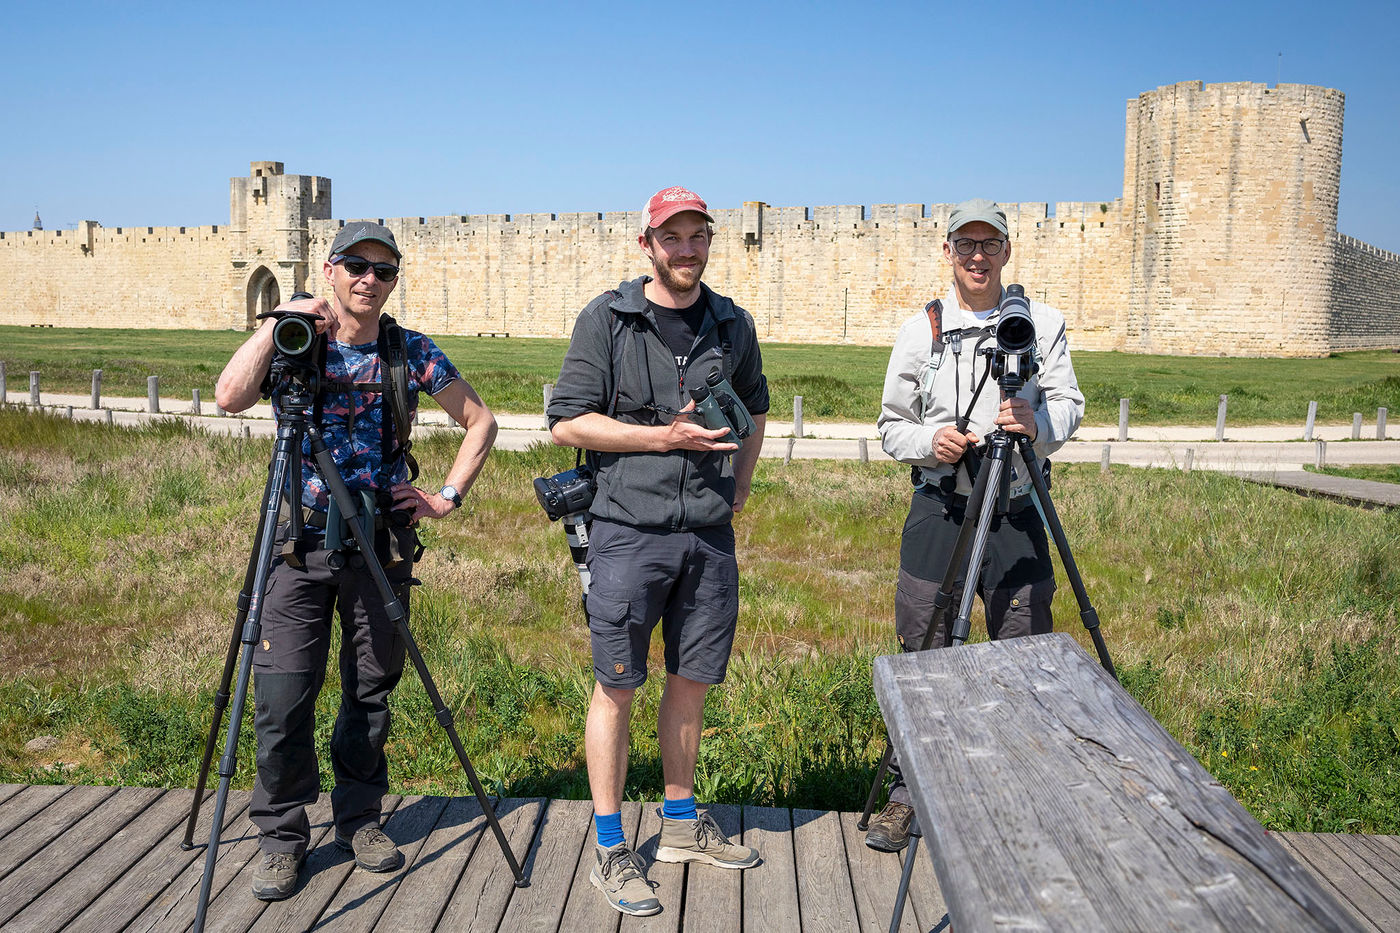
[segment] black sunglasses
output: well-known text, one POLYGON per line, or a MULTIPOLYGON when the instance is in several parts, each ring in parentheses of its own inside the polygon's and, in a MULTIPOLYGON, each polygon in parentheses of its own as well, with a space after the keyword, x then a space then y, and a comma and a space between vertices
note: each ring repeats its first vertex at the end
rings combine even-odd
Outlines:
POLYGON ((340 262, 348 274, 357 278, 363 276, 372 269, 376 278, 381 282, 391 282, 396 278, 400 271, 399 267, 390 263, 372 263, 360 257, 351 255, 342 255, 331 262, 340 262))

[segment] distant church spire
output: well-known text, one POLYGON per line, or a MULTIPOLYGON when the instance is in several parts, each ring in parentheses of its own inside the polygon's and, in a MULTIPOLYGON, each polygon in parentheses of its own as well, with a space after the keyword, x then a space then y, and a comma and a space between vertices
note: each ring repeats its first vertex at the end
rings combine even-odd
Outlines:
POLYGON ((36 207, 36 212, 33 224, 33 230, 44 230, 43 225, 37 209, 36 207))

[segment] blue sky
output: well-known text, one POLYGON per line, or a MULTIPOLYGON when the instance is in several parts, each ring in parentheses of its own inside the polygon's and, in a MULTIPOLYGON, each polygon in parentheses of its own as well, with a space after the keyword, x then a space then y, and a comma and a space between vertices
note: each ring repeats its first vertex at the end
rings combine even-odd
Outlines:
POLYGON ((663 185, 686 184, 719 208, 759 199, 774 205, 951 202, 980 194, 1004 201, 1108 200, 1121 194, 1125 102, 1143 91, 1184 80, 1306 83, 1338 88, 1347 94, 1339 230, 1400 252, 1400 77, 1400 7, 1392 3, 819 3, 217 4, 21 3, 8 4, 3 35, 7 144, 0 146, 0 230, 26 229, 37 207, 49 229, 93 218, 108 226, 227 223, 227 177, 246 174, 250 160, 282 160, 288 172, 331 177, 336 217, 639 209, 646 195, 663 185))

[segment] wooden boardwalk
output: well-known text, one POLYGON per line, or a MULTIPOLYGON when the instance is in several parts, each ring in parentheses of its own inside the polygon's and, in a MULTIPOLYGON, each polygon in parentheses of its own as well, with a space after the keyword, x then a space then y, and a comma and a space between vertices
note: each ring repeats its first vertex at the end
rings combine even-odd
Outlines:
MULTIPOLYGON (((252 898, 249 888, 257 850, 255 831, 246 818, 247 793, 231 793, 208 917, 207 930, 464 931, 763 931, 886 931, 901 866, 900 857, 870 851, 855 827, 857 814, 754 807, 715 807, 712 811, 726 831, 761 850, 765 861, 744 873, 696 866, 654 864, 649 872, 665 910, 651 918, 624 918, 607 907, 588 881, 590 814, 588 802, 514 798, 503 802, 498 813, 532 884, 517 890, 473 798, 387 797, 386 826, 406 854, 405 868, 382 876, 361 871, 331 842, 326 798, 312 810, 314 847, 294 898, 269 905, 252 898)), ((191 925, 204 862, 202 845, 187 853, 179 849, 192 792, 143 788, 0 785, 0 931, 182 931, 191 925)), ((1287 847, 1340 897, 1370 930, 1400 930, 1400 837, 1279 834, 1287 847)), ((946 911, 926 853, 920 853, 901 931, 946 931, 946 911)), ((653 852, 660 822, 653 807, 626 804, 623 824, 644 855, 653 852)), ((207 839, 207 821, 196 838, 207 839)))
MULTIPOLYGON (((855 826, 857 814, 813 810, 718 806, 710 809, 726 832, 761 850, 763 863, 742 873, 704 866, 655 864, 648 870, 664 909, 652 918, 622 918, 588 882, 591 854, 591 805, 585 801, 510 799, 502 802, 497 814, 532 884, 518 890, 474 798, 390 797, 385 800, 386 827, 407 857, 404 869, 380 875, 361 871, 331 840, 327 795, 311 810, 313 845, 296 895, 270 905, 253 899, 249 885, 257 854, 256 831, 246 817, 247 792, 231 793, 206 926, 209 931, 319 930, 352 931, 730 931, 885 931, 888 925, 901 867, 900 857, 868 850, 855 826)), ((203 845, 188 853, 179 847, 193 792, 139 788, 0 785, 0 931, 181 931, 192 925, 204 863, 203 845)), ((945 929, 945 910, 928 860, 920 858, 902 931, 945 929)), ((656 808, 624 804, 624 828, 649 861, 660 829, 656 808)), ((196 841, 207 841, 210 803, 206 802, 196 841)))

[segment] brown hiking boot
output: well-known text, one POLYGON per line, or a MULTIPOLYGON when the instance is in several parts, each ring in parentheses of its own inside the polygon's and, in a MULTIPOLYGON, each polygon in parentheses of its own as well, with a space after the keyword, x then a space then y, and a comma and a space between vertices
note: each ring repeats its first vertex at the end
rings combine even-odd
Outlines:
POLYGON ((347 839, 337 830, 334 843, 341 848, 352 851, 357 865, 371 872, 385 872, 399 868, 403 863, 403 856, 391 838, 383 832, 378 823, 369 823, 357 830, 347 839))
POLYGON ((675 863, 702 862, 722 868, 743 869, 757 864, 761 857, 756 849, 731 843, 709 813, 701 813, 696 820, 679 820, 662 817, 662 826, 656 860, 675 863))
POLYGON ((274 852, 262 854, 260 865, 255 871, 252 880, 252 892, 258 900, 271 901, 281 900, 290 896, 295 891, 301 859, 292 853, 274 852))
POLYGON ((897 852, 903 850, 908 844, 910 827, 914 814, 911 806, 891 800, 871 822, 865 841, 866 847, 885 852, 897 852))

